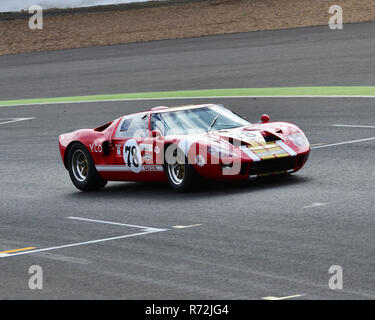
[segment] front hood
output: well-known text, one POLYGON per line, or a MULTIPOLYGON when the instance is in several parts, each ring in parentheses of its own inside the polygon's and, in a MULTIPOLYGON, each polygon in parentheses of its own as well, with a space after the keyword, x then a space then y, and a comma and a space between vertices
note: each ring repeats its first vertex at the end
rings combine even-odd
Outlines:
MULTIPOLYGON (((220 146, 229 150, 233 150, 233 147, 242 153, 256 161, 261 160, 286 157, 295 156, 297 151, 302 149, 293 144, 290 140, 288 136, 293 133, 301 132, 299 128, 292 124, 281 122, 265 123, 261 123, 239 128, 223 130, 211 131, 206 134, 206 139, 203 138, 200 142, 204 142, 208 145, 220 146)), ((310 146, 306 146, 306 151, 310 146)))
POLYGON ((241 144, 246 144, 261 143, 265 143, 266 141, 264 136, 260 130, 252 130, 244 129, 240 128, 242 129, 223 130, 217 131, 216 134, 221 138, 229 141, 235 145, 235 141, 241 142, 241 144))
POLYGON ((231 129, 214 131, 208 133, 208 136, 212 139, 218 139, 222 141, 226 141, 232 144, 237 146, 244 145, 253 145, 264 144, 268 142, 279 140, 283 140, 283 135, 275 131, 270 128, 263 128, 256 125, 253 125, 245 127, 231 129))
POLYGON ((241 153, 239 149, 249 156, 249 154, 256 153, 263 159, 273 158, 275 156, 279 157, 295 155, 297 151, 307 151, 309 147, 308 141, 306 146, 300 147, 296 146, 290 139, 290 134, 303 133, 298 127, 292 124, 283 122, 273 122, 271 123, 257 123, 244 127, 212 131, 184 137, 180 142, 179 147, 186 151, 193 145, 198 144, 202 146, 210 147, 223 148, 227 150, 237 150, 237 154, 241 153))

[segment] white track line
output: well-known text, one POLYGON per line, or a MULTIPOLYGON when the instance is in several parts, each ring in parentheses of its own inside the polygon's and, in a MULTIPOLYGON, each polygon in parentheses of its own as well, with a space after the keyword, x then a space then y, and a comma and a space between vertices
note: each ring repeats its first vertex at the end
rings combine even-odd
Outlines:
POLYGON ((201 226, 203 224, 196 224, 192 225, 188 225, 182 226, 184 225, 178 225, 172 226, 173 228, 178 229, 190 228, 195 227, 201 226))
POLYGON ((146 232, 141 232, 139 233, 121 236, 108 238, 89 241, 65 245, 39 249, 12 254, 2 255, 1 254, 0 258, 5 258, 14 256, 19 255, 29 254, 39 252, 49 251, 66 248, 96 243, 109 241, 121 239, 131 237, 143 235, 155 232, 159 232, 157 231, 144 231, 146 232))
POLYGON ((375 137, 372 137, 370 138, 361 139, 342 142, 329 144, 316 146, 311 147, 311 149, 316 149, 329 147, 342 145, 355 143, 367 141, 375 140, 375 137))
POLYGON ((29 120, 35 119, 36 118, 7 118, 4 120, 9 120, 10 121, 1 122, 3 121, 2 120, 1 118, 0 120, 0 125, 12 123, 17 122, 29 120), (12 119, 10 120, 9 119, 12 119))
POLYGON ((345 127, 360 128, 375 128, 375 126, 358 125, 345 125, 335 124, 337 125, 333 125, 331 126, 338 127, 345 127))
POLYGON ((305 294, 297 294, 295 295, 288 296, 282 297, 277 297, 271 296, 261 298, 264 300, 283 300, 295 298, 301 297, 307 295, 305 294))
POLYGON ((89 219, 77 217, 67 217, 71 219, 102 223, 114 225, 119 225, 129 227, 140 228, 145 230, 138 233, 120 236, 106 238, 76 243, 65 245, 51 247, 33 250, 15 253, 9 254, 0 254, 0 258, 5 258, 20 255, 30 254, 38 252, 50 251, 60 249, 79 246, 110 241, 127 238, 143 235, 159 232, 166 231, 169 229, 163 229, 147 227, 135 225, 125 224, 113 222, 99 220, 89 219))
POLYGON ((309 208, 313 208, 321 206, 324 206, 328 204, 326 203, 312 203, 311 205, 307 205, 302 208, 304 209, 309 208))
POLYGON ((91 219, 83 218, 79 217, 75 217, 71 216, 66 218, 77 220, 92 222, 101 223, 106 224, 123 226, 137 228, 144 229, 144 231, 166 231, 167 229, 150 228, 150 227, 136 225, 120 223, 107 221, 91 219))

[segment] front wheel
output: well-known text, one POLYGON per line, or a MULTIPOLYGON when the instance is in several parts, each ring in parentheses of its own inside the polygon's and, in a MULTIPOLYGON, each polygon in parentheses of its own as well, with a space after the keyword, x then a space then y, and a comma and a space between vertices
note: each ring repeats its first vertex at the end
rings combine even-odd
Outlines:
POLYGON ((97 190, 103 188, 107 183, 107 181, 102 179, 99 175, 95 167, 94 162, 89 152, 83 145, 79 143, 75 143, 71 148, 69 152, 68 159, 68 168, 70 177, 74 185, 80 190, 84 191, 88 191, 97 190))
MULTIPOLYGON (((180 156, 185 158, 184 160, 176 161, 173 163, 168 163, 168 160, 164 167, 167 178, 170 185, 175 191, 180 192, 186 192, 190 191, 193 187, 198 178, 198 175, 192 165, 188 164, 187 158, 183 156, 180 156)), ((173 151, 176 155, 177 150, 173 151)))

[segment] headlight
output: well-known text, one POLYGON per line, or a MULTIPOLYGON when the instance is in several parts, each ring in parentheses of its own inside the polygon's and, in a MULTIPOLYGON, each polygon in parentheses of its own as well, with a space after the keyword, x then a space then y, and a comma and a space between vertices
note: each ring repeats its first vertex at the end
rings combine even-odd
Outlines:
POLYGON ((207 152, 211 154, 213 156, 218 158, 227 157, 237 157, 237 154, 233 151, 226 148, 221 147, 217 146, 208 146, 207 148, 207 152))
POLYGON ((301 147, 306 147, 310 144, 309 143, 307 139, 303 133, 298 132, 298 133, 291 134, 287 136, 289 140, 293 142, 296 146, 301 147))

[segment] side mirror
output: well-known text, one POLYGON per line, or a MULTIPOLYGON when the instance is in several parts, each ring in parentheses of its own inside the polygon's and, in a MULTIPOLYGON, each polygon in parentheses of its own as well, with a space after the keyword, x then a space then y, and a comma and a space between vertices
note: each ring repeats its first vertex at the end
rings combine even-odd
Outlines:
POLYGON ((161 132, 158 130, 152 130, 151 133, 152 137, 153 137, 157 138, 162 136, 161 132))
POLYGON ((266 114, 263 114, 261 117, 261 119, 262 123, 266 123, 270 121, 270 116, 266 114))

